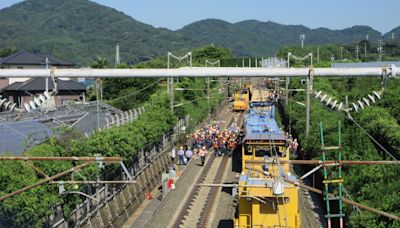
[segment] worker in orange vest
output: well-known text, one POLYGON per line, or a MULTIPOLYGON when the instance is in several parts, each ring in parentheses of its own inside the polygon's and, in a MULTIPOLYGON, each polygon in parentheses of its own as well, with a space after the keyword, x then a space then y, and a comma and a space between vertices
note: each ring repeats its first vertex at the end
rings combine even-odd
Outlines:
POLYGON ((206 148, 204 147, 202 147, 199 152, 199 154, 201 161, 203 167, 205 162, 205 157, 207 153, 206 148))

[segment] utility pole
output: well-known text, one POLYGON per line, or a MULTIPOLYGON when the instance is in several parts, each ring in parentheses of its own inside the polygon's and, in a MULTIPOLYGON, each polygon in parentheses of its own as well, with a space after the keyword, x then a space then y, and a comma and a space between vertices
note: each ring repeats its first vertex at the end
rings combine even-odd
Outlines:
POLYGON ((359 60, 359 52, 360 50, 358 44, 356 47, 356 59, 359 60))
MULTIPOLYGON (((173 114, 174 112, 174 81, 172 80, 175 80, 171 77, 172 78, 168 78, 167 85, 168 83, 168 93, 170 97, 170 110, 173 114)), ((167 67, 169 70, 170 66, 170 56, 172 56, 172 53, 170 52, 168 52, 167 63, 167 67)))
POLYGON ((211 78, 207 77, 207 98, 208 112, 208 116, 210 119, 210 79, 211 78))
MULTIPOLYGON (((289 90, 290 78, 288 77, 286 77, 285 84, 285 95, 286 97, 285 104, 288 105, 289 95, 289 90)), ((290 52, 288 52, 287 59, 287 67, 290 68, 290 56, 293 54, 290 52)))
POLYGON ((115 64, 116 66, 120 64, 120 47, 118 43, 116 47, 116 51, 115 64))
MULTIPOLYGON (((180 64, 183 59, 188 59, 190 68, 192 68, 192 52, 188 52, 186 55, 182 56, 176 56, 174 55, 170 52, 168 52, 167 59, 167 69, 171 68, 170 67, 170 57, 171 57, 179 61, 180 64)), ((173 114, 174 110, 174 81, 173 77, 170 77, 168 83, 168 88, 170 99, 170 109, 173 114)))
POLYGON ((364 44, 364 57, 366 60, 367 56, 367 52, 366 41, 364 44))
MULTIPOLYGON (((49 79, 50 78, 46 77, 45 82, 45 91, 48 92, 49 90, 49 79)), ((49 60, 47 56, 45 60, 46 67, 47 71, 49 68, 49 60)), ((53 86, 55 86, 54 84, 53 86)))
POLYGON ((243 57, 242 62, 242 67, 245 67, 245 61, 243 57))
POLYGON ((383 40, 380 39, 379 41, 378 39, 379 43, 378 51, 379 55, 379 62, 383 61, 382 60, 382 55, 383 49, 382 44, 383 40))
MULTIPOLYGON (((208 77, 206 78, 207 90, 207 96, 208 112, 208 117, 210 118, 211 115, 209 114, 211 113, 210 108, 210 78, 208 77)), ((220 60, 214 61, 216 62, 211 62, 207 60, 205 61, 205 65, 207 68, 208 64, 209 64, 213 66, 218 65, 216 66, 220 67, 220 60)), ((222 84, 222 78, 219 78, 219 82, 221 86, 222 84)), ((229 91, 229 86, 228 89, 229 91)))
POLYGON ((255 61, 255 67, 257 68, 258 67, 257 58, 256 56, 255 61))
POLYGON ((249 69, 251 66, 251 58, 249 58, 249 69))
POLYGON ((313 68, 310 68, 309 71, 309 77, 308 75, 306 82, 307 80, 307 86, 306 103, 306 138, 308 138, 310 129, 310 96, 312 92, 313 88, 313 76, 314 72, 313 68))
POLYGON ((341 62, 343 59, 343 47, 340 47, 341 51, 341 62))
POLYGON ((317 48, 317 63, 321 62, 320 61, 319 48, 318 46, 317 48))
POLYGON ((304 46, 305 34, 301 34, 300 36, 301 44, 301 48, 305 47, 304 46))

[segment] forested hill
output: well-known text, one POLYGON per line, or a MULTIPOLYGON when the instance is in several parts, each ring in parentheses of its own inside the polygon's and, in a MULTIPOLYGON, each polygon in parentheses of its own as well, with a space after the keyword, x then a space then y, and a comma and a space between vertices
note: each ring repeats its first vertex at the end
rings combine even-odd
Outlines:
POLYGON ((306 37, 305 44, 340 44, 356 42, 365 39, 367 33, 370 40, 378 40, 381 35, 379 32, 367 26, 355 26, 341 30, 332 30, 325 28, 311 29, 301 25, 284 25, 272 22, 262 22, 254 20, 243 21, 233 24, 220 20, 210 19, 194 22, 178 31, 190 40, 193 45, 206 45, 211 43, 215 43, 221 46, 230 48, 236 56, 262 56, 274 54, 281 48, 288 45, 300 44, 299 35, 304 33, 306 37))
POLYGON ((121 12, 87 0, 28 0, 13 6, 0 10, 0 49, 10 47, 16 49, 27 49, 32 51, 49 52, 61 57, 72 61, 80 65, 89 65, 94 57, 101 56, 108 58, 112 63, 117 42, 121 45, 121 58, 123 62, 134 63, 149 59, 164 54, 168 51, 174 51, 207 45, 213 43, 230 48, 236 56, 262 56, 273 55, 280 47, 299 43, 299 34, 306 34, 306 44, 348 43, 361 41, 368 33, 371 40, 377 40, 381 35, 378 31, 366 26, 357 26, 342 30, 332 30, 324 28, 312 29, 299 25, 283 25, 271 22, 245 21, 234 24, 219 20, 209 19, 192 23, 177 31, 154 27, 137 21, 121 12))
POLYGON ((87 0, 28 0, 0 11, 0 49, 6 47, 24 48, 29 50, 45 52, 51 52, 56 55, 82 65, 88 65, 94 57, 99 56, 107 57, 111 61, 115 53, 115 47, 118 42, 121 47, 121 59, 136 62, 149 59, 163 54, 172 49, 182 48, 183 40, 176 32, 165 29, 158 29, 135 20, 123 13, 87 0))

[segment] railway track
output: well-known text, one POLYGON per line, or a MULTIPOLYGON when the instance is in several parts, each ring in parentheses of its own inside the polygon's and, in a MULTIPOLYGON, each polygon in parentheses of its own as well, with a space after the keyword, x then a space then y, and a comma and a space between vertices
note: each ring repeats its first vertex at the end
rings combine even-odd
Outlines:
MULTIPOLYGON (((208 227, 209 221, 211 225, 210 217, 216 200, 217 193, 221 190, 218 188, 202 188, 197 184, 206 183, 221 183, 223 180, 224 172, 228 163, 229 158, 225 156, 221 157, 216 157, 211 155, 204 166, 200 175, 194 182, 193 188, 189 195, 184 202, 182 207, 178 214, 174 219, 172 227, 180 228, 193 227, 208 227)), ((231 126, 234 121, 240 126, 243 119, 243 113, 233 113, 229 121, 227 122, 226 127, 231 126)))

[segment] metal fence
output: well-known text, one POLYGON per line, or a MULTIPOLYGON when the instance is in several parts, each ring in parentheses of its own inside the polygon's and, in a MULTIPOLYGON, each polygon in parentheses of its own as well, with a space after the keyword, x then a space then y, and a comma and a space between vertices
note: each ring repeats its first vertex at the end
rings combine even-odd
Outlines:
POLYGON ((132 109, 128 111, 122 112, 118 114, 117 112, 115 116, 113 116, 111 115, 110 117, 105 119, 106 121, 104 128, 109 128, 116 125, 117 126, 123 125, 131 122, 135 120, 145 111, 144 107, 140 107, 142 108, 132 109))
MULTIPOLYGON (((180 120, 170 132, 166 134, 158 141, 148 145, 144 148, 136 155, 131 158, 126 165, 130 174, 136 182, 135 184, 114 185, 111 187, 104 184, 100 184, 96 186, 96 190, 94 194, 90 194, 93 199, 88 198, 73 211, 67 221, 65 220, 60 206, 55 207, 54 214, 50 219, 51 227, 105 227, 110 225, 121 226, 140 204, 145 198, 145 193, 153 189, 160 184, 161 178, 161 174, 167 170, 171 163, 168 153, 164 153, 169 151, 174 144, 185 136, 185 130, 188 126, 189 122, 189 116, 180 120)), ((127 180, 126 174, 120 169, 114 169, 103 173, 97 178, 100 180, 127 180)))

